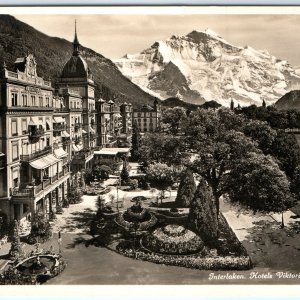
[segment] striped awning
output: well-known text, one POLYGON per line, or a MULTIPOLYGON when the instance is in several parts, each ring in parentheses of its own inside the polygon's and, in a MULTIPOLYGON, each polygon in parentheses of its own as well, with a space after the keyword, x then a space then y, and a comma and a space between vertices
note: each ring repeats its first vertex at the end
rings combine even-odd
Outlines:
POLYGON ((52 165, 53 165, 61 160, 56 158, 53 154, 50 154, 46 156, 35 160, 31 162, 30 163, 31 166, 36 169, 43 169, 47 168, 52 165))
POLYGON ((62 137, 66 137, 64 138, 69 137, 70 137, 70 134, 66 131, 62 131, 62 137))
POLYGON ((58 158, 62 158, 68 156, 68 153, 66 151, 65 152, 63 148, 57 148, 59 149, 55 149, 54 152, 55 156, 58 158))
POLYGON ((61 117, 54 117, 53 119, 54 123, 64 123, 65 121, 66 120, 61 117))

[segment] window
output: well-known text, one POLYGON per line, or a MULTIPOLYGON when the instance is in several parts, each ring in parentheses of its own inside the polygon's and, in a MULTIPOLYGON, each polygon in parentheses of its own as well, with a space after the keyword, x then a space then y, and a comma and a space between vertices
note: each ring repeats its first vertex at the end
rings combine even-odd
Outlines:
POLYGON ((18 103, 17 99, 18 101, 18 96, 16 92, 13 92, 11 95, 11 105, 13 106, 17 106, 17 101, 18 103))
POLYGON ((26 119, 22 119, 22 134, 26 134, 27 132, 27 120, 26 119))
POLYGON ((23 94, 22 93, 22 98, 23 106, 26 106, 24 107, 28 106, 27 95, 23 94))
POLYGON ((13 143, 12 144, 12 157, 13 161, 18 160, 19 158, 19 149, 18 144, 19 143, 15 142, 13 143))
POLYGON ((50 146, 50 137, 46 137, 46 145, 47 147, 50 146))
POLYGON ((46 107, 50 107, 50 101, 49 97, 46 97, 46 107))
POLYGON ((41 95, 39 98, 39 106, 42 107, 43 107, 43 98, 41 95))
POLYGON ((17 124, 17 120, 12 120, 11 123, 12 136, 16 136, 18 135, 17 124))
POLYGON ((31 98, 32 106, 36 106, 36 97, 35 96, 31 96, 31 98))
POLYGON ((141 113, 138 113, 138 117, 141 117, 141 113))

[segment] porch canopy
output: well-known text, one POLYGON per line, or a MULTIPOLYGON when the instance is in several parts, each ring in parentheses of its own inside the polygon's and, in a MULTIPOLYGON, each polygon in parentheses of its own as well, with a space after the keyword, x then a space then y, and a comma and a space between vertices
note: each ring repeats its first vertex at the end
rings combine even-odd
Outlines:
POLYGON ((30 166, 36 169, 44 169, 49 167, 60 161, 60 160, 56 158, 53 154, 49 154, 49 155, 43 157, 32 161, 30 162, 30 166))
POLYGON ((64 123, 65 121, 65 119, 61 117, 54 117, 53 119, 54 123, 64 123))
POLYGON ((69 155, 68 154, 63 148, 59 148, 54 150, 54 155, 58 158, 63 158, 69 155))

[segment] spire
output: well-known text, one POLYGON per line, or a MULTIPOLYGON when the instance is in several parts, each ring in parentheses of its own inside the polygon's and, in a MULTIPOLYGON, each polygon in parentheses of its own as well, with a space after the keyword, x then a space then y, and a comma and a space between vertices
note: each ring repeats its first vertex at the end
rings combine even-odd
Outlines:
POLYGON ((80 44, 78 40, 77 33, 77 25, 76 27, 77 23, 75 18, 75 35, 73 43, 73 55, 78 56, 80 53, 80 44))

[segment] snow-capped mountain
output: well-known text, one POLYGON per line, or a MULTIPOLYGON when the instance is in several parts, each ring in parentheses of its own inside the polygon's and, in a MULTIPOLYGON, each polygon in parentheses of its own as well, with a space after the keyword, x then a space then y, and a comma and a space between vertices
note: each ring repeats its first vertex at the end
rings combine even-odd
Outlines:
POLYGON ((173 36, 168 40, 155 42, 151 47, 137 54, 132 55, 128 54, 114 62, 122 73, 146 91, 163 99, 176 96, 187 102, 200 104, 206 101, 215 100, 228 107, 232 97, 236 104, 245 105, 254 104, 261 105, 263 99, 269 104, 273 103, 290 90, 298 89, 300 85, 300 77, 287 61, 278 59, 270 54, 265 50, 256 50, 248 46, 244 47, 238 47, 231 44, 210 29, 203 31, 193 31, 185 36, 173 36))

